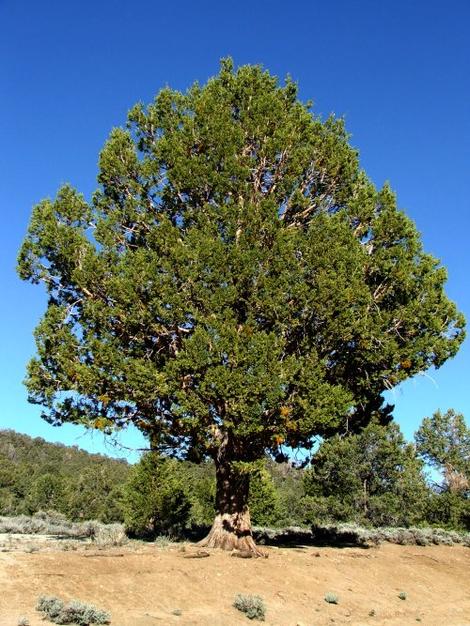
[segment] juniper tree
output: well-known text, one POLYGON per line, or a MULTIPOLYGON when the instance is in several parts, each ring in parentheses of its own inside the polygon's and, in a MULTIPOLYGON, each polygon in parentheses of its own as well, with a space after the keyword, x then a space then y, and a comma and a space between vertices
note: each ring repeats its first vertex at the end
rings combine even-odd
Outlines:
POLYGON ((397 424, 391 423, 383 427, 371 421, 359 434, 337 435, 323 442, 314 456, 310 468, 304 473, 304 486, 307 497, 304 504, 310 508, 310 521, 352 521, 380 526, 408 526, 422 521, 429 494, 423 472, 423 461, 417 458, 414 445, 406 442, 397 424))
POLYGON ((127 128, 114 128, 99 157, 98 189, 89 202, 68 184, 60 189, 55 199, 42 201, 34 208, 27 235, 19 255, 19 276, 46 285, 49 298, 46 313, 35 330, 37 353, 28 366, 26 383, 31 401, 44 406, 43 417, 53 424, 72 422, 110 432, 133 424, 146 434, 153 449, 197 462, 211 456, 216 463, 217 514, 206 545, 254 550, 247 502, 251 466, 267 452, 282 460, 287 448, 310 447, 315 436, 359 429, 374 416, 385 424, 392 411, 383 401, 383 392, 432 365, 438 367, 455 354, 463 338, 463 318, 443 292, 447 271, 431 256, 423 252, 416 226, 399 210, 390 187, 377 190, 359 166, 357 152, 352 148, 342 120, 331 117, 323 121, 298 99, 296 85, 289 79, 282 83, 258 66, 244 66, 235 71, 230 60, 225 60, 218 75, 202 86, 195 84, 185 94, 165 87, 147 107, 140 103, 129 112, 127 128))
POLYGON ((187 486, 188 480, 186 469, 183 464, 174 459, 164 458, 156 452, 149 452, 144 454, 140 462, 133 466, 124 489, 124 515, 127 529, 137 536, 150 536, 158 534, 177 534, 185 525, 189 518, 191 507, 187 486))
POLYGON ((429 465, 440 472, 444 478, 444 486, 447 490, 464 493, 468 492, 470 480, 470 429, 466 424, 464 415, 449 408, 443 415, 438 409, 431 417, 425 417, 415 435, 416 446, 419 454, 429 465))
POLYGON ((431 480, 432 490, 427 515, 431 523, 452 528, 470 530, 470 429, 466 423, 464 415, 449 408, 444 414, 438 410, 430 417, 425 417, 415 435, 416 448, 418 453, 430 467, 436 470, 441 479, 437 483, 431 480))

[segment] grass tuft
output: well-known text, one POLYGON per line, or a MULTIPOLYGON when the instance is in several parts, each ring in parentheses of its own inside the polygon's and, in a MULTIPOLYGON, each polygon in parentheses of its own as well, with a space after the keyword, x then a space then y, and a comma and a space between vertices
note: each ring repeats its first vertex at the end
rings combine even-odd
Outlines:
POLYGON ((169 547, 172 543, 172 541, 170 537, 166 535, 160 535, 156 537, 155 538, 154 543, 155 547, 160 548, 165 548, 169 547))

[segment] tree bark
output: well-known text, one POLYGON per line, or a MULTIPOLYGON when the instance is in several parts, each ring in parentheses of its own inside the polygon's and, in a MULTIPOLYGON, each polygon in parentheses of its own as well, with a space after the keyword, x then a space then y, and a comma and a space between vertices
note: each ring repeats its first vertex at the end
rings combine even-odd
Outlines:
POLYGON ((248 552, 255 556, 267 556, 264 552, 258 549, 252 535, 251 522, 248 504, 249 488, 249 474, 241 473, 221 454, 216 460, 216 516, 209 534, 198 544, 203 547, 216 548, 232 551, 248 552))

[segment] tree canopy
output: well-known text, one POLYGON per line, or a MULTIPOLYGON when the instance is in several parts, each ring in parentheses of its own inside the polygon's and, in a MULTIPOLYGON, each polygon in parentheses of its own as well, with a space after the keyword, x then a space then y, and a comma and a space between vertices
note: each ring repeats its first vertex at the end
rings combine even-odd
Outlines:
POLYGON ((19 255, 18 270, 21 278, 46 285, 49 297, 46 312, 35 332, 38 353, 29 364, 26 382, 30 400, 44 406, 44 418, 57 425, 69 421, 109 432, 133 423, 147 435, 153 448, 196 461, 211 456, 219 469, 217 507, 221 515, 246 519, 232 526, 246 536, 248 465, 267 452, 285 459, 285 447, 310 447, 315 436, 359 430, 373 417, 386 424, 393 407, 384 406, 383 392, 430 366, 438 367, 455 354, 464 336, 464 319, 443 291, 447 273, 437 260, 424 252, 415 226, 398 207, 390 187, 377 190, 361 169, 342 120, 331 117, 323 121, 298 99, 296 85, 288 78, 284 85, 259 66, 235 67, 225 59, 218 74, 203 86, 194 84, 185 94, 165 87, 147 107, 139 103, 129 113, 127 127, 114 129, 100 155, 98 189, 90 202, 67 184, 53 200, 44 200, 34 208, 28 232, 19 255))

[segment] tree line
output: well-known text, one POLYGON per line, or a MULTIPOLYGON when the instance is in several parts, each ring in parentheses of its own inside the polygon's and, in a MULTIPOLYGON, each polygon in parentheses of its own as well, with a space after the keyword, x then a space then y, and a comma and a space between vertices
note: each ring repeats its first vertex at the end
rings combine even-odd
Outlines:
MULTIPOLYGON (((412 443, 406 441, 397 424, 370 423, 359 433, 333 437, 322 442, 307 467, 297 467, 291 462, 278 463, 268 458, 261 460, 253 471, 250 484, 249 505, 254 525, 277 527, 344 522, 353 522, 368 526, 439 526, 459 530, 470 530, 470 430, 461 414, 450 410, 424 419, 412 443)), ((214 515, 216 485, 214 464, 209 461, 199 464, 167 457, 155 452, 145 453, 136 465, 59 444, 53 444, 10 431, 1 431, 0 436, 0 515, 32 514, 40 510, 56 509, 73 520, 98 519, 104 522, 121 521, 134 536, 176 535, 187 530, 210 526, 214 515)))
POLYGON ((9 430, 2 430, 0 434, 0 513, 5 516, 32 514, 40 510, 58 510, 74 520, 91 519, 98 519, 104 522, 122 521, 123 516, 121 502, 122 485, 126 482, 130 468, 126 462, 87 452, 76 447, 50 443, 41 438, 34 438, 9 430))

